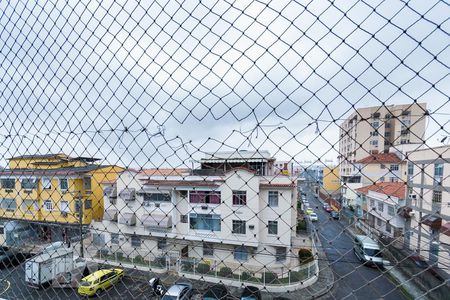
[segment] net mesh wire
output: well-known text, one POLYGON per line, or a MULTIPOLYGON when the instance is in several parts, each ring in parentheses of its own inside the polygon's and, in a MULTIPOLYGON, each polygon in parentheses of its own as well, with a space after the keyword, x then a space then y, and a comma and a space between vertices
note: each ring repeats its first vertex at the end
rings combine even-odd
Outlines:
MULTIPOLYGON (((224 286, 231 300, 247 293, 267 299, 356 298, 379 299, 445 299, 448 288, 450 231, 449 136, 448 18, 450 11, 447 1, 161 1, 44 1, 1 1, 0 6, 0 134, 1 188, 0 192, 1 244, 0 297, 10 299, 78 299, 80 294, 94 294, 103 299, 151 299, 159 297, 148 281, 158 277, 164 290, 177 283, 188 283, 186 295, 198 300, 206 293, 220 298, 224 286), (359 235, 369 235, 381 249, 383 263, 369 267, 355 239, 359 235), (100 269, 115 270, 86 277, 100 269)), ((377 261, 376 249, 371 260, 377 261)))

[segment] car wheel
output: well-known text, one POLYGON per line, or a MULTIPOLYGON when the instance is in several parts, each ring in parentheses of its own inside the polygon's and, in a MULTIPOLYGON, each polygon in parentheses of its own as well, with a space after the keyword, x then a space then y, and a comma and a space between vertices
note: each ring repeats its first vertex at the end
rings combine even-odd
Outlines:
POLYGON ((102 289, 98 288, 100 289, 96 290, 95 295, 97 297, 101 296, 102 289))

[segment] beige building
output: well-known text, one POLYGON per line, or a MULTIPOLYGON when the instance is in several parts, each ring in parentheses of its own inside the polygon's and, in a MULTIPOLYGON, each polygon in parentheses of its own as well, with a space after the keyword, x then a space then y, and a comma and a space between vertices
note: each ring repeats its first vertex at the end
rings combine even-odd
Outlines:
POLYGON ((407 153, 410 160, 408 168, 408 179, 409 189, 408 206, 412 211, 408 230, 409 246, 412 250, 416 250, 420 255, 433 262, 438 262, 438 266, 449 272, 450 260, 450 146, 440 146, 442 147, 430 148, 407 153))
POLYGON ((361 170, 357 167, 361 166, 358 162, 372 155, 384 153, 396 153, 400 158, 406 149, 413 147, 417 148, 422 145, 425 137, 425 125, 427 112, 425 103, 414 104, 380 106, 358 109, 347 118, 340 126, 339 161, 341 179, 343 186, 343 203, 349 205, 354 204, 356 197, 355 189, 366 185, 381 181, 375 179, 383 177, 381 171, 378 176, 376 170, 370 170, 378 166, 368 166, 361 170), (370 182, 363 182, 364 177, 368 177, 370 182), (367 172, 372 172, 374 176, 364 174, 367 172))

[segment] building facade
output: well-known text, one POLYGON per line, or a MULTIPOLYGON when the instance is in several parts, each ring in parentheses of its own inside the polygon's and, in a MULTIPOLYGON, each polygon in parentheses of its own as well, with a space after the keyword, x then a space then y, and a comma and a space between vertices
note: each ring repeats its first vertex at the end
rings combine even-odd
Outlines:
POLYGON ((263 272, 268 270, 282 274, 288 269, 293 270, 299 266, 298 257, 291 245, 296 231, 297 213, 296 208, 297 194, 296 179, 287 176, 275 175, 265 176, 257 175, 256 171, 241 167, 222 170, 216 175, 196 175, 195 169, 188 174, 147 176, 148 172, 123 171, 116 182, 105 183, 105 216, 103 222, 93 222, 94 245, 99 249, 110 254, 117 253, 127 257, 138 257, 150 262, 162 259, 172 268, 181 261, 204 261, 217 268, 226 266, 235 271, 239 269, 254 273, 263 272))
POLYGON ((383 153, 397 152, 404 153, 404 145, 422 145, 425 138, 425 129, 427 112, 425 103, 415 103, 403 105, 389 105, 357 109, 340 125, 339 155, 338 157, 343 188, 343 195, 344 201, 348 205, 353 205, 356 198, 355 189, 365 185, 361 180, 361 173, 358 169, 357 163, 367 157, 371 155, 383 153))
POLYGON ((29 243, 31 239, 51 242, 69 238, 79 234, 78 227, 88 225, 94 220, 102 220, 104 211, 103 200, 103 188, 100 182, 104 180, 111 180, 117 178, 118 172, 124 169, 116 166, 102 165, 94 163, 99 159, 83 157, 70 157, 64 154, 50 154, 46 155, 27 155, 9 158, 9 168, 0 171, 0 216, 5 227, 5 234, 9 233, 18 239, 6 239, 10 243, 29 243), (6 222, 12 222, 7 227, 6 222))
POLYGON ((410 160, 408 168, 408 183, 409 189, 408 206, 413 216, 408 224, 409 232, 409 248, 416 251, 431 262, 437 262, 440 267, 448 272, 448 267, 450 264, 450 146, 442 146, 440 147, 424 149, 408 153, 408 157, 410 160))

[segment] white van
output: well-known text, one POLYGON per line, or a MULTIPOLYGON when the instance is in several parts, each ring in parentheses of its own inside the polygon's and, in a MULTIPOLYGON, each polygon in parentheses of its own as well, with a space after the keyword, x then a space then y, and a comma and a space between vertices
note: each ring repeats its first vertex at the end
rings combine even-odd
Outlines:
POLYGON ((354 244, 353 248, 356 256, 362 261, 367 264, 373 264, 381 266, 383 265, 383 260, 381 250, 377 242, 367 236, 363 235, 356 235, 354 239, 354 244))

